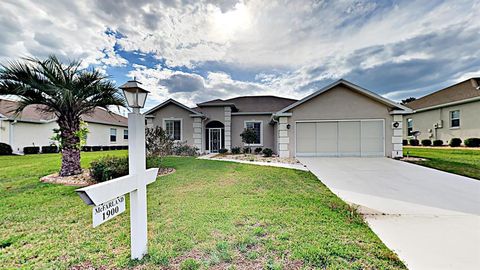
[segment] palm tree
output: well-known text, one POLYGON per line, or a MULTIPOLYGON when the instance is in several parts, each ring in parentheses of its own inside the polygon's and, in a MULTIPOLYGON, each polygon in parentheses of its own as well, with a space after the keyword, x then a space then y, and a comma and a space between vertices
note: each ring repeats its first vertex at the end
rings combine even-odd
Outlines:
POLYGON ((78 174, 82 172, 80 164, 80 140, 79 135, 81 116, 91 114, 97 106, 108 110, 109 105, 124 106, 125 102, 123 96, 119 94, 114 84, 97 70, 85 70, 80 68, 81 61, 72 61, 67 64, 63 64, 54 56, 50 56, 44 60, 36 58, 23 58, 23 61, 12 61, 5 65, 1 64, 0 73, 0 95, 13 95, 20 98, 19 105, 15 112, 20 113, 26 106, 36 104, 40 113, 55 113, 60 131, 62 146, 62 164, 60 172, 61 177, 78 174))

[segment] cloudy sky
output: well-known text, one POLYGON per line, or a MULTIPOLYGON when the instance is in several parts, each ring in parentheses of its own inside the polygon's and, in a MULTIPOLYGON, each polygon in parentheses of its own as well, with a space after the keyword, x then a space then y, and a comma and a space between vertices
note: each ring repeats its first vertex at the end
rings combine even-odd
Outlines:
POLYGON ((217 0, 205 1, 174 0, 154 1, 143 0, 53 1, 2 0, 0 6, 0 61, 26 56, 45 57, 53 53, 64 59, 82 59, 85 67, 102 69, 119 85, 134 76, 152 93, 147 106, 150 107, 168 98, 174 98, 189 105, 215 98, 226 98, 242 95, 268 94, 296 98, 300 98, 341 77, 396 101, 411 96, 417 97, 466 78, 480 75, 480 0, 422 1, 349 1, 345 0, 325 1, 255 1, 217 0))

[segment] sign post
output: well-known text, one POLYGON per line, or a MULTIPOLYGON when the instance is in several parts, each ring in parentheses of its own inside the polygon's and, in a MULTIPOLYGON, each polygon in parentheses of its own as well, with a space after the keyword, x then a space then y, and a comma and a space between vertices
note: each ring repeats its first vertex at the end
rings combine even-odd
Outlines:
POLYGON ((147 195, 146 191, 147 185, 155 181, 158 173, 158 168, 146 169, 145 134, 145 117, 140 113, 140 109, 144 105, 148 91, 139 87, 139 82, 132 80, 120 87, 124 92, 128 105, 133 108, 133 112, 128 114, 129 146, 129 175, 76 190, 76 191, 86 204, 93 205, 93 228, 109 220, 125 211, 125 194, 130 193, 131 259, 142 259, 147 252, 147 195))

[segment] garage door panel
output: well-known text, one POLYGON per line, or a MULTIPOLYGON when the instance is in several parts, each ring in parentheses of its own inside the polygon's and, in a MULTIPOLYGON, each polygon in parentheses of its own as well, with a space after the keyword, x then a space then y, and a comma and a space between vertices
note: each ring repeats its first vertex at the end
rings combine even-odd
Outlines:
POLYGON ((337 132, 338 126, 337 122, 317 122, 316 125, 316 151, 317 155, 322 156, 336 156, 338 151, 337 147, 338 143, 337 142, 338 134, 337 132))
POLYGON ((339 121, 338 124, 338 156, 360 156, 361 149, 360 130, 360 121, 339 121))
POLYGON ((297 156, 316 156, 315 140, 316 128, 316 123, 296 123, 296 140, 297 156))
POLYGON ((362 156, 384 156, 384 130, 383 132, 384 126, 383 121, 361 121, 361 142, 362 156))

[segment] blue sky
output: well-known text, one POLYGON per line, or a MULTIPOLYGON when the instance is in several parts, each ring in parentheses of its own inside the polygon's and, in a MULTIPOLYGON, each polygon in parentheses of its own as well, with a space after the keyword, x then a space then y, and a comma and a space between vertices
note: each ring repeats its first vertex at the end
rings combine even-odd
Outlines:
POLYGON ((410 96, 418 97, 470 77, 480 76, 480 21, 478 17, 480 1, 324 1, 320 0, 310 1, 215 1, 172 0, 156 1, 141 0, 135 1, 47 1, 7 0, 2 2, 0 13, 0 62, 24 56, 45 57, 53 53, 64 59, 82 59, 85 67, 94 67, 100 69, 119 85, 135 76, 151 93, 147 106, 148 108, 170 97, 189 105, 215 98, 228 98, 240 95, 272 95, 301 98, 335 80, 344 78, 370 90, 397 101, 410 96))

